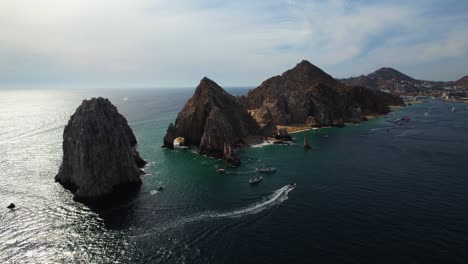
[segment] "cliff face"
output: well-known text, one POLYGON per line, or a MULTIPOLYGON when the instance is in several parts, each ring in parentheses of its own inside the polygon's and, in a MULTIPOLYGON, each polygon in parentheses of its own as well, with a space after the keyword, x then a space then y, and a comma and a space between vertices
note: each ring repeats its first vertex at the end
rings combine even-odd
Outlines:
POLYGON ((273 77, 265 81, 257 88, 249 92, 247 96, 242 97, 241 101, 249 110, 259 124, 266 124, 271 121, 277 124, 282 124, 307 123, 314 126, 329 125, 340 125, 346 122, 359 122, 364 114, 380 114, 388 111, 388 105, 393 104, 400 105, 404 103, 399 97, 378 91, 374 91, 361 87, 350 87, 346 86, 307 61, 303 61, 294 68, 285 72, 280 76, 273 77))
MULTIPOLYGON (((173 142, 176 137, 184 137, 184 145, 198 146, 201 154, 205 154, 219 158, 224 158, 228 160, 233 160, 226 155, 232 156, 231 147, 239 144, 243 144, 243 139, 248 136, 258 134, 260 129, 258 125, 246 110, 239 102, 237 98, 229 94, 213 81, 205 77, 201 81, 196 89, 194 94, 188 101, 178 115, 174 124, 171 123, 168 128, 163 147, 174 148, 173 142)), ((237 165, 235 161, 232 165, 237 165)))
POLYGON ((139 155, 137 149, 137 141, 125 118, 119 113, 117 109, 109 100, 102 98, 93 98, 89 100, 84 100, 71 117, 64 130, 63 137, 63 160, 55 180, 73 192, 77 200, 91 201, 103 196, 112 194, 120 190, 136 187, 141 184, 140 176, 141 172, 140 168, 147 164, 139 155))

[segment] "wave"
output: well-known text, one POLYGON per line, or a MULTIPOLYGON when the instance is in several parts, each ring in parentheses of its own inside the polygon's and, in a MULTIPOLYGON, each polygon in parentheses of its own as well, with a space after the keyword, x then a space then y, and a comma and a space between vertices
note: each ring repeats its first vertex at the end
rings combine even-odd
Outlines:
MULTIPOLYGON (((175 221, 170 221, 170 224, 163 225, 155 230, 157 232, 167 231, 165 230, 177 228, 184 225, 202 221, 215 219, 234 218, 239 218, 248 215, 257 214, 265 210, 282 203, 288 199, 288 193, 296 187, 292 185, 287 185, 275 191, 270 195, 266 197, 261 201, 247 206, 227 211, 209 211, 198 213, 194 215, 185 217, 175 221)), ((149 236, 155 232, 147 232, 141 236, 149 236)))

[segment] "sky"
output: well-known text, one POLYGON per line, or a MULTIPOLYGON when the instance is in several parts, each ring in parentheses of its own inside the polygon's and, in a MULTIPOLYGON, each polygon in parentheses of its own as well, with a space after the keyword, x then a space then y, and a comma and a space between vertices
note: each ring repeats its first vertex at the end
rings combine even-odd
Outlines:
POLYGON ((417 79, 438 80, 455 80, 468 74, 468 1, 441 0, 383 1, 308 0, 234 1, 212 0, 182 1, 170 0, 0 0, 0 87, 42 86, 85 87, 194 87, 205 75, 223 86, 256 86, 268 78, 280 74, 305 59, 337 78, 348 77, 371 73, 381 67, 392 67, 417 79))

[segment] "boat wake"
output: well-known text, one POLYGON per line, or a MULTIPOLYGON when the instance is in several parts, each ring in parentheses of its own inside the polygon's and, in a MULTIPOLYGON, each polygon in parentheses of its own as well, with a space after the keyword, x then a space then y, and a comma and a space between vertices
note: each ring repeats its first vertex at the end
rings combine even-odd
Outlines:
POLYGON ((169 224, 163 225, 155 230, 155 232, 147 232, 141 236, 149 236, 156 232, 157 233, 165 231, 171 229, 177 228, 184 225, 202 221, 215 219, 234 218, 239 218, 248 215, 257 214, 274 206, 278 205, 282 203, 288 199, 288 193, 296 187, 293 185, 287 185, 275 191, 270 195, 266 197, 261 201, 250 205, 245 207, 240 208, 227 211, 210 211, 198 213, 194 215, 185 217, 175 221, 171 221, 169 224))
POLYGON ((374 128, 369 131, 377 131, 382 130, 391 129, 394 127, 383 127, 379 128, 374 128))
POLYGON ((274 145, 272 142, 263 141, 262 143, 254 144, 253 144, 249 147, 254 148, 259 148, 267 146, 274 145))
POLYGON ((241 171, 228 171, 225 173, 230 174, 250 174, 254 173, 258 171, 258 168, 254 167, 247 167, 252 169, 251 170, 241 171))

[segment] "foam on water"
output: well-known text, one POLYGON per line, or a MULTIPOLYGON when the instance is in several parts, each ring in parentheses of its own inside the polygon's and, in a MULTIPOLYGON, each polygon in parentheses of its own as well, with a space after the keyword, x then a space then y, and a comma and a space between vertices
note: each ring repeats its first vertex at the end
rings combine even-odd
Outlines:
POLYGON ((272 142, 268 142, 264 141, 264 142, 257 144, 255 144, 251 145, 251 148, 258 148, 266 146, 273 145, 273 143, 272 142))

